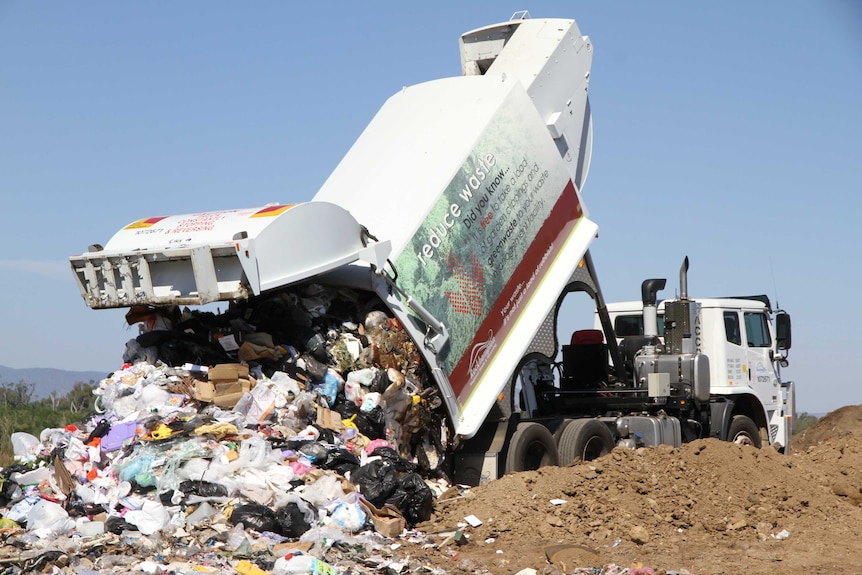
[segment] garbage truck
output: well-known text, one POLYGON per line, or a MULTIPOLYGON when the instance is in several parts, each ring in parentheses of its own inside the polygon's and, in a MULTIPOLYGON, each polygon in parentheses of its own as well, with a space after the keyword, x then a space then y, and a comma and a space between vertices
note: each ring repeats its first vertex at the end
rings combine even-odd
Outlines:
POLYGON ((401 452, 458 483, 476 485, 512 472, 597 457, 616 446, 671 444, 709 437, 789 448, 794 387, 778 375, 790 345, 789 316, 758 299, 690 300, 684 289, 677 300, 657 301, 662 280, 644 282, 642 306, 606 304, 589 247, 599 234, 582 196, 592 153, 592 116, 588 92, 593 46, 572 19, 538 19, 520 13, 509 20, 470 31, 459 37, 462 74, 404 87, 385 102, 315 195, 306 202, 143 218, 124 226, 106 243, 69 258, 81 295, 90 309, 127 308, 161 315, 176 333, 152 345, 158 360, 176 365, 239 360, 266 376, 279 369, 302 375, 312 390, 328 372, 337 371, 339 395, 328 397, 329 408, 346 392, 356 404, 372 388, 357 389, 351 379, 360 366, 385 372, 387 385, 375 399, 386 411, 386 438, 397 425, 401 452), (556 333, 563 297, 579 290, 594 299, 599 328, 589 325, 562 345, 556 333), (732 313, 745 333, 732 342, 724 331, 732 313), (410 399, 393 411, 395 385, 410 399), (357 311, 377 313, 372 327, 357 311))

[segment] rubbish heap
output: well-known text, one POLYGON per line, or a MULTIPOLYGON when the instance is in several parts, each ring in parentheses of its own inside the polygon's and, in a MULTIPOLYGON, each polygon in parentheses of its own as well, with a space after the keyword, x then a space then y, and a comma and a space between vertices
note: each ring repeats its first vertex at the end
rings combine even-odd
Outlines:
POLYGON ((39 437, 20 432, 12 434, 15 464, 0 470, 3 546, 0 552, 0 573, 33 571, 48 565, 78 573, 119 572, 146 557, 145 572, 316 573, 335 572, 334 563, 353 557, 353 572, 380 567, 387 539, 396 538, 431 516, 435 497, 451 487, 443 470, 447 423, 439 398, 413 342, 373 295, 310 284, 252 300, 232 303, 224 312, 138 306, 125 315, 129 325, 140 324, 141 333, 126 344, 123 367, 100 382, 95 392, 95 412, 77 425, 42 431, 39 437), (9 545, 18 550, 9 560, 9 545))

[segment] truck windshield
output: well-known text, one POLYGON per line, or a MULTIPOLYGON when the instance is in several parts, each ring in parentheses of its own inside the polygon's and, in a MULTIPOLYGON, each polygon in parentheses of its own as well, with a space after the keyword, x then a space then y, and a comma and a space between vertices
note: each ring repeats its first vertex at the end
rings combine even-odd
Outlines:
POLYGON ((770 347, 772 343, 766 316, 762 313, 750 312, 745 312, 744 317, 747 341, 749 347, 770 347))

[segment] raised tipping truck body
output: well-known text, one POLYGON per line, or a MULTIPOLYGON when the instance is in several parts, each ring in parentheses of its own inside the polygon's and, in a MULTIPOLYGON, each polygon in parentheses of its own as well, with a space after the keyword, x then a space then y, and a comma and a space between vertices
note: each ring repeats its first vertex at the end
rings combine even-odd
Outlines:
MULTIPOLYGON (((561 300, 568 291, 584 290, 595 300, 600 323, 602 380, 588 385, 614 385, 626 378, 624 359, 600 290, 589 248, 598 231, 585 206, 582 191, 590 165, 592 130, 588 90, 593 46, 571 19, 521 19, 469 31, 459 39, 463 75, 407 86, 387 100, 314 197, 309 202, 140 219, 124 227, 105 244, 69 259, 83 299, 93 309, 141 306, 191 306, 252 300, 288 287, 312 283, 372 291, 408 333, 431 376, 446 414, 445 446, 447 471, 459 482, 476 484, 509 472, 577 458, 591 458, 621 440, 615 421, 626 415, 630 430, 656 425, 662 442, 677 443, 690 427, 642 404, 656 402, 627 383, 627 409, 583 409, 598 394, 578 392, 583 373, 596 367, 564 350, 564 362, 558 362, 557 322, 561 300), (647 409, 652 421, 636 418, 647 409)), ((695 383, 696 417, 710 421, 710 381, 695 383)), ((645 376, 650 388, 678 380, 658 374, 645 376)), ((694 361, 694 375, 705 369, 706 359, 694 361)), ((643 353, 656 353, 652 341, 643 353)))

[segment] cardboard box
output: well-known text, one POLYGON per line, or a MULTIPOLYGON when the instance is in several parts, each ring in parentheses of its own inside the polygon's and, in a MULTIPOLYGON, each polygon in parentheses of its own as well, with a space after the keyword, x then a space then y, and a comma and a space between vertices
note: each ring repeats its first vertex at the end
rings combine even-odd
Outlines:
POLYGON ((407 527, 407 521, 400 512, 394 505, 387 503, 382 508, 378 508, 363 498, 359 498, 360 504, 371 517, 373 523, 376 531, 385 537, 397 539, 407 527))
POLYGON ((240 379, 247 379, 249 376, 249 369, 247 365, 235 363, 229 364, 219 364, 209 369, 208 374, 208 381, 214 383, 236 382, 240 379))
POLYGON ((248 379, 241 379, 228 382, 196 381, 195 386, 194 398, 199 401, 215 404, 220 407, 234 407, 241 397, 248 392, 254 387, 254 380, 248 379))

